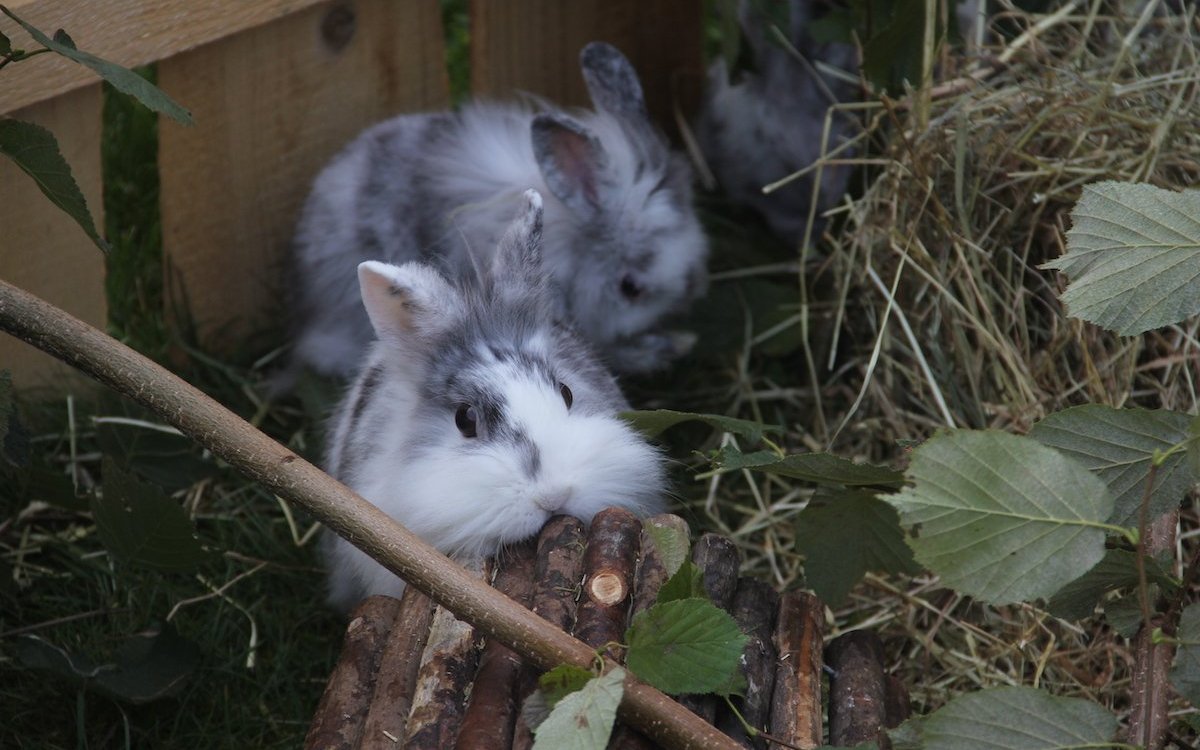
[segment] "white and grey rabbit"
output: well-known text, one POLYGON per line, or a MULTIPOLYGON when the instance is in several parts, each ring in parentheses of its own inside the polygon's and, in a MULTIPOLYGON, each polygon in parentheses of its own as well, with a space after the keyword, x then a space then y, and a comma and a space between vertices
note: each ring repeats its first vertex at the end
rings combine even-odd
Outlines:
MULTIPOLYGON (((734 81, 722 58, 710 65, 706 98, 697 121, 696 135, 705 158, 730 200, 752 207, 762 214, 775 234, 792 243, 802 241, 815 185, 813 171, 766 195, 761 188, 813 164, 822 154, 822 136, 827 110, 835 103, 853 101, 859 93, 855 83, 818 72, 813 65, 818 61, 851 74, 857 73, 857 53, 850 44, 816 42, 806 30, 820 8, 832 5, 828 0, 789 0, 789 41, 804 61, 771 36, 768 21, 754 3, 744 0, 738 5, 739 21, 753 57, 755 71, 742 71, 734 81)), ((823 224, 819 214, 838 202, 845 191, 850 171, 846 165, 824 167, 820 180, 814 238, 823 224)), ((853 134, 854 120, 847 112, 834 112, 826 152, 842 144, 853 134)))
MULTIPOLYGON (((503 544, 533 536, 553 513, 567 513, 588 522, 598 510, 614 504, 645 514, 661 511, 665 478, 660 453, 616 415, 628 407, 613 377, 573 329, 557 321, 552 283, 542 264, 542 198, 529 189, 522 212, 505 233, 479 280, 451 279, 421 261, 398 265, 369 261, 357 266, 362 302, 378 340, 371 345, 364 364, 337 411, 326 463, 328 471, 441 551, 453 555, 489 554, 503 544)), ((342 539, 328 533, 324 548, 330 573, 330 602, 344 609, 371 593, 399 594, 403 582, 342 539)))
POLYGON ((469 103, 456 112, 403 115, 371 127, 350 144, 319 174, 304 208, 294 243, 298 296, 293 313, 296 335, 294 365, 328 375, 349 377, 370 339, 370 326, 358 302, 353 269, 358 261, 377 259, 395 263, 418 259, 436 263, 451 278, 468 277, 477 263, 485 263, 528 187, 545 195, 545 265, 556 285, 554 308, 594 345, 609 365, 620 371, 657 370, 692 347, 693 335, 659 329, 664 317, 682 310, 707 288, 707 242, 693 209, 690 166, 649 120, 636 70, 618 50, 605 43, 591 43, 581 51, 582 72, 596 110, 569 113, 542 102, 540 113, 530 104, 469 103))

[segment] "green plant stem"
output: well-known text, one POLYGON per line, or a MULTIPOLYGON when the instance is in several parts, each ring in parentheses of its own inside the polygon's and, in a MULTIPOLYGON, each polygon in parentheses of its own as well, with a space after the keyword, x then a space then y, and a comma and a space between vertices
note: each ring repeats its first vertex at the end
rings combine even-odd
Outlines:
POLYGON ((770 743, 795 750, 804 750, 798 746, 787 742, 768 733, 751 726, 734 704, 729 695, 723 696, 727 705, 744 730, 749 738, 756 738, 760 737, 767 740, 770 743))
POLYGON ((31 52, 15 51, 6 55, 0 59, 0 70, 10 63, 23 61, 39 55, 53 51, 44 47, 43 49, 35 50, 31 52))
POLYGON ((1143 627, 1148 630, 1152 628, 1148 582, 1145 563, 1146 549, 1146 540, 1149 522, 1149 504, 1159 464, 1152 461, 1145 483, 1145 487, 1140 504, 1137 547, 1135 560, 1139 583, 1139 603, 1141 608, 1143 627))
MULTIPOLYGON (((348 488, 296 455, 172 373, 92 327, 27 292, 0 280, 0 328, 56 357, 140 403, 252 479, 307 512, 462 619, 545 670, 565 662, 590 669, 596 651, 483 583, 348 488)), ((736 748, 737 744, 671 699, 630 675, 626 677, 620 717, 664 746, 675 748, 736 748)))

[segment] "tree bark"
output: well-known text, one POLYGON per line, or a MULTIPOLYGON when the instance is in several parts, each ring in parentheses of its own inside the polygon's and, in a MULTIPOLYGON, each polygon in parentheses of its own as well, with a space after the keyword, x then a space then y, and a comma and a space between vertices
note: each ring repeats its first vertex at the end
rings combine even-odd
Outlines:
MULTIPOLYGON (((734 703, 748 724, 761 731, 770 731, 770 711, 778 656, 773 638, 780 595, 765 582, 749 578, 741 578, 733 599, 732 613, 740 629, 749 636, 740 661, 747 685, 744 698, 734 698, 734 703)), ((765 750, 767 743, 763 737, 749 738, 737 718, 728 709, 719 712, 719 728, 748 747, 765 750)))
POLYGON ((372 702, 365 721, 360 750, 392 750, 404 736, 422 653, 426 644, 435 606, 427 596, 413 587, 407 587, 403 595, 380 659, 372 702))
MULTIPOLYGON (((1128 741, 1150 750, 1162 749, 1169 725, 1168 713, 1171 689, 1167 676, 1173 660, 1175 649, 1171 644, 1153 644, 1152 629, 1143 624, 1134 640, 1134 663, 1131 675, 1128 741)), ((1178 515, 1177 511, 1165 515, 1150 523, 1144 539, 1143 550, 1148 559, 1174 548, 1178 515)), ((1153 622, 1154 626, 1162 626, 1162 622, 1153 622)))
MULTIPOLYGON (((641 534, 641 521, 628 510, 617 508, 606 508, 593 517, 587 538, 587 547, 584 558, 585 579, 583 588, 584 594, 578 608, 574 633, 576 637, 593 648, 603 648, 605 644, 622 642, 628 615, 641 534)), ((623 655, 610 649, 604 652, 610 657, 623 662, 623 655)))
POLYGON ((836 746, 852 746, 865 742, 877 740, 886 724, 887 693, 883 662, 883 648, 878 636, 872 631, 855 630, 845 633, 832 641, 827 649, 826 660, 830 668, 829 715, 830 743, 836 746))
POLYGON ((803 592, 793 591, 781 595, 774 639, 778 655, 771 706, 770 734, 796 747, 815 748, 821 746, 822 734, 821 685, 824 606, 814 595, 803 592))
MULTIPOLYGON (((249 477, 304 510, 446 608, 545 669, 565 662, 588 667, 593 657, 591 649, 479 581, 367 501, 165 369, 55 307, 0 280, 0 328, 43 350, 136 400, 249 477)), ((669 748, 735 748, 735 743, 659 692, 629 676, 619 715, 669 748)))
POLYGON ((398 610, 399 602, 391 597, 373 596, 362 601, 351 613, 341 654, 319 703, 305 740, 305 749, 357 750, 363 732, 363 725, 372 701, 381 652, 398 610))

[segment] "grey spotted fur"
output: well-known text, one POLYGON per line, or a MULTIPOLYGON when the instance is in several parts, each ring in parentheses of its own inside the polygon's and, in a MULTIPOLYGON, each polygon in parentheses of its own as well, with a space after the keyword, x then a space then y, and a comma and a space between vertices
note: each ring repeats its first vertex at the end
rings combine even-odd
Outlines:
MULTIPOLYGON (((815 63, 820 62, 853 75, 857 70, 857 52, 847 44, 816 42, 806 31, 818 7, 832 4, 821 0, 791 0, 789 41, 806 60, 801 60, 771 36, 766 22, 750 1, 739 2, 739 20, 751 50, 756 71, 744 71, 733 81, 723 59, 713 63, 709 71, 707 96, 697 123, 697 137, 705 158, 727 195, 734 201, 751 207, 761 213, 777 236, 794 243, 803 239, 815 184, 812 172, 769 194, 764 195, 761 188, 809 166, 821 156, 822 133, 828 108, 835 103, 853 101, 858 94, 855 83, 816 72, 815 63)), ((846 188, 849 172, 848 166, 825 166, 820 179, 814 238, 824 224, 818 215, 839 201, 846 188)), ((844 112, 834 112, 827 149, 832 150, 853 135, 855 126, 852 116, 844 112)))
MULTIPOLYGON (((447 554, 480 554, 534 534, 551 515, 562 511, 588 521, 602 506, 619 505, 644 514, 661 511, 664 475, 659 454, 616 415, 628 407, 613 377, 571 327, 556 320, 553 283, 542 268, 542 204, 537 192, 530 190, 524 208, 477 279, 450 280, 429 265, 366 263, 360 271, 363 299, 378 339, 337 411, 327 458, 328 471, 447 554), (468 405, 477 420, 477 435, 466 435, 456 421, 468 405)), ((323 546, 330 572, 330 601, 343 610, 365 595, 400 593, 404 584, 345 541, 329 534, 323 546)))
POLYGON ((472 278, 486 262, 526 189, 534 188, 545 196, 545 266, 554 283, 554 314, 571 321, 613 367, 626 372, 659 369, 691 346, 689 336, 663 329, 664 318, 681 311, 706 289, 707 244, 692 207, 690 167, 649 121, 636 72, 618 50, 604 43, 591 43, 581 52, 581 67, 596 111, 568 112, 549 105, 471 103, 457 112, 404 115, 371 127, 350 144, 318 175, 302 213, 294 243, 295 295, 292 314, 295 337, 295 365, 330 375, 349 376, 371 337, 369 324, 358 301, 354 270, 359 261, 429 261, 454 278, 472 278))

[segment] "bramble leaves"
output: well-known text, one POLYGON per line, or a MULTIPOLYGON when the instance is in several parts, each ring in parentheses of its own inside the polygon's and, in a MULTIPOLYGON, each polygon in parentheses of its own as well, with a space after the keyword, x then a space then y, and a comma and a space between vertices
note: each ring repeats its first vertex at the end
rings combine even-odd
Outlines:
POLYGON ((63 157, 53 133, 38 125, 17 120, 0 118, 0 153, 8 157, 33 180, 39 189, 48 199, 74 219, 98 247, 105 252, 109 249, 106 242, 99 236, 85 199, 71 172, 70 166, 63 157))
POLYGON ((618 706, 623 696, 623 681, 626 673, 622 668, 616 667, 608 673, 590 680, 581 689, 562 698, 543 722, 535 730, 534 750, 598 750, 606 747, 615 721, 618 706))
POLYGON ((851 589, 867 572, 874 571, 917 573, 919 569, 914 560, 911 549, 906 545, 896 510, 870 492, 854 489, 819 491, 807 507, 797 515, 795 544, 797 551, 805 556, 805 583, 827 604, 835 606, 842 602, 851 589))
POLYGON ((130 637, 115 653, 112 660, 98 665, 84 655, 71 653, 38 636, 28 635, 19 638, 13 644, 15 657, 25 667, 38 670, 74 685, 84 687, 115 699, 134 704, 141 704, 174 694, 186 683, 199 662, 199 651, 194 644, 178 635, 171 626, 145 631, 130 637))
POLYGON ((1102 481, 1078 464, 1034 440, 995 431, 960 430, 937 435, 915 450, 907 475, 913 486, 883 498, 899 511, 904 526, 919 527, 909 542, 919 562, 942 577, 943 584, 996 605, 1047 597, 1094 566, 1104 556, 1105 520, 1112 512, 1112 499, 1102 481))
POLYGON ((1070 314, 1128 337, 1181 321, 1200 312, 1200 190, 1174 192, 1149 185, 1106 181, 1085 186, 1082 196, 1072 211, 1072 228, 1067 234, 1067 253, 1041 267, 1062 270, 1071 280, 1061 297, 1070 314))
POLYGON ((821 484, 856 486, 872 486, 897 487, 903 482, 903 474, 891 469, 870 464, 858 463, 828 453, 810 453, 781 456, 772 451, 759 451, 746 454, 728 447, 718 452, 713 460, 714 467, 721 471, 732 471, 742 469, 761 471, 821 484))
MULTIPOLYGON (((1139 581, 1135 552, 1121 549, 1110 549, 1098 564, 1080 577, 1069 583, 1052 596, 1046 608, 1052 614, 1063 619, 1076 620, 1091 616, 1095 608, 1104 596, 1110 592, 1137 586, 1139 581)), ((1170 588, 1176 587, 1161 566, 1154 559, 1146 559, 1148 581, 1170 588)))
POLYGON ((704 599, 692 598, 657 604, 635 616, 626 636, 629 647, 625 665, 641 679, 659 689, 671 694, 712 692, 729 685, 747 639, 730 615, 704 599))
POLYGON ((699 421, 721 430, 741 436, 753 443, 760 441, 764 432, 779 432, 781 428, 746 420, 720 415, 683 412, 665 409, 652 410, 630 411, 623 412, 620 416, 645 435, 649 437, 655 437, 671 427, 688 421, 699 421))
POLYGON ((1105 747, 1117 730, 1117 718, 1094 702, 1082 699, 1058 697, 1034 688, 1009 686, 982 690, 959 696, 931 714, 911 720, 890 733, 896 749, 911 748, 925 750, 960 750, 964 748, 987 748, 995 750, 1062 750, 1066 748, 1105 747))
POLYGON ((652 542, 668 575, 674 575, 681 565, 689 559, 690 543, 686 531, 670 526, 658 523, 652 518, 647 520, 643 526, 643 530, 652 542))
POLYGON ((157 486, 140 481, 136 476, 119 468, 111 458, 105 457, 103 464, 103 494, 92 498, 91 505, 100 539, 112 555, 126 562, 165 571, 190 571, 210 556, 197 539, 191 522, 184 510, 157 486))
MULTIPOLYGON (((1107 485, 1114 499, 1114 509, 1108 521, 1116 525, 1136 527, 1147 477, 1156 452, 1164 452, 1189 438, 1190 416, 1165 410, 1118 409, 1091 403, 1050 414, 1033 427, 1030 436, 1070 457, 1095 472, 1107 485)), ((1167 458, 1157 470, 1150 502, 1150 520, 1178 507, 1196 477, 1182 451, 1167 458)))
POLYGON ((1169 676, 1172 686, 1194 706, 1200 706, 1200 602, 1184 608, 1176 636, 1180 641, 1169 676))

